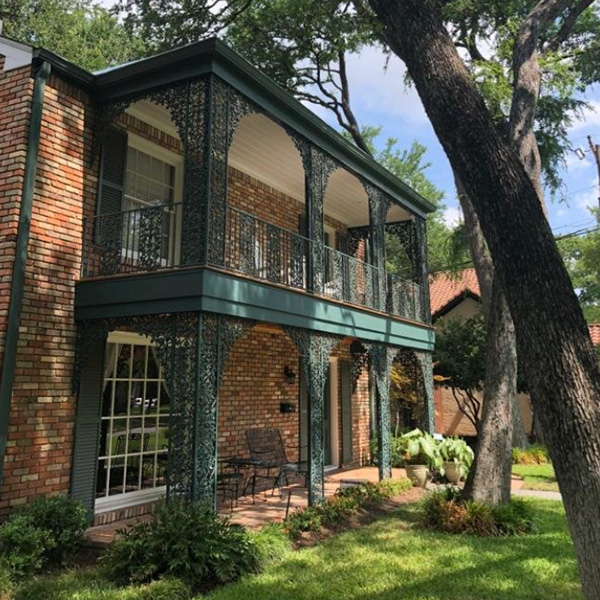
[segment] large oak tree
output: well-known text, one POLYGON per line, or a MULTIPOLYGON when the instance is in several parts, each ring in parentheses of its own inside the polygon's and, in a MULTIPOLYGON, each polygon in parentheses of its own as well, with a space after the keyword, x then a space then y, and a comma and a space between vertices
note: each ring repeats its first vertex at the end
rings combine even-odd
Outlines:
MULTIPOLYGON (((600 598, 600 399, 600 367, 576 296, 541 206, 539 194, 514 147, 500 135, 481 95, 477 89, 444 24, 439 11, 443 3, 432 0, 368 0, 383 26, 383 35, 392 49, 405 63, 439 139, 455 171, 474 205, 516 328, 518 345, 532 397, 555 468, 578 558, 585 597, 590 600, 600 598)), ((560 10, 573 10, 577 2, 546 0, 543 4, 560 5, 560 10)))

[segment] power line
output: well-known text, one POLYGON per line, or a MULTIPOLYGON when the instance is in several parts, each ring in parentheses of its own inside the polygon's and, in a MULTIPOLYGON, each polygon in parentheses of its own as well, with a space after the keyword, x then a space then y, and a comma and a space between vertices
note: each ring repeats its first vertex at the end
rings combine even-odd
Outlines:
MULTIPOLYGON (((600 225, 594 227, 575 231, 560 235, 555 237, 555 241, 559 241, 575 237, 579 237, 595 232, 600 231, 600 225)), ((461 263, 446 266, 430 271, 430 275, 437 273, 451 271, 465 268, 473 266, 472 260, 468 260, 461 263)))

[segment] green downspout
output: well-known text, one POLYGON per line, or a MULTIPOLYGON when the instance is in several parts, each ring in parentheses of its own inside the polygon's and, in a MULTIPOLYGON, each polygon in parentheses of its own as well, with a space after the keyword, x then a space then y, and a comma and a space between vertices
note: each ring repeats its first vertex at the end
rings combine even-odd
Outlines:
POLYGON ((2 494, 3 467, 6 453, 11 402, 15 372, 18 341, 24 291, 25 275, 29 241, 32 209, 36 178, 42 114, 46 82, 50 76, 51 68, 49 63, 43 61, 35 73, 28 138, 24 180, 22 191, 14 261, 3 359, 0 377, 0 498, 2 494))

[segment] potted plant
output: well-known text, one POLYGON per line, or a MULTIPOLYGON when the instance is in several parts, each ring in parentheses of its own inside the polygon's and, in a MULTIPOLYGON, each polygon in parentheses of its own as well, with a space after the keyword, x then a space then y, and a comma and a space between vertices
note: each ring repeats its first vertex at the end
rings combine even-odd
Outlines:
POLYGON ((461 478, 465 476, 473 461, 474 457, 473 451, 462 438, 455 437, 446 437, 439 445, 439 451, 442 458, 445 475, 448 481, 453 484, 458 484, 461 478))
POLYGON ((403 435, 399 438, 401 442, 402 455, 408 478, 412 481, 415 486, 425 488, 430 477, 430 469, 440 469, 442 465, 441 457, 435 440, 432 435, 424 432, 418 428, 403 435))

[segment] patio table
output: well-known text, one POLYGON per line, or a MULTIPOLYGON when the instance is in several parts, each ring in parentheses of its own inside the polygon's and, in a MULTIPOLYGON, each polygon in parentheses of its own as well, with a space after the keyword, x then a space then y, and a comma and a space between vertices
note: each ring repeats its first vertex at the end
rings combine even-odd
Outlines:
POLYGON ((257 476, 257 472, 259 469, 272 468, 272 465, 266 461, 263 461, 246 457, 232 457, 234 456, 221 459, 219 461, 234 469, 234 473, 241 473, 241 471, 252 469, 253 472, 249 479, 242 484, 243 494, 245 494, 251 482, 252 484, 252 503, 255 504, 255 489, 257 476))

